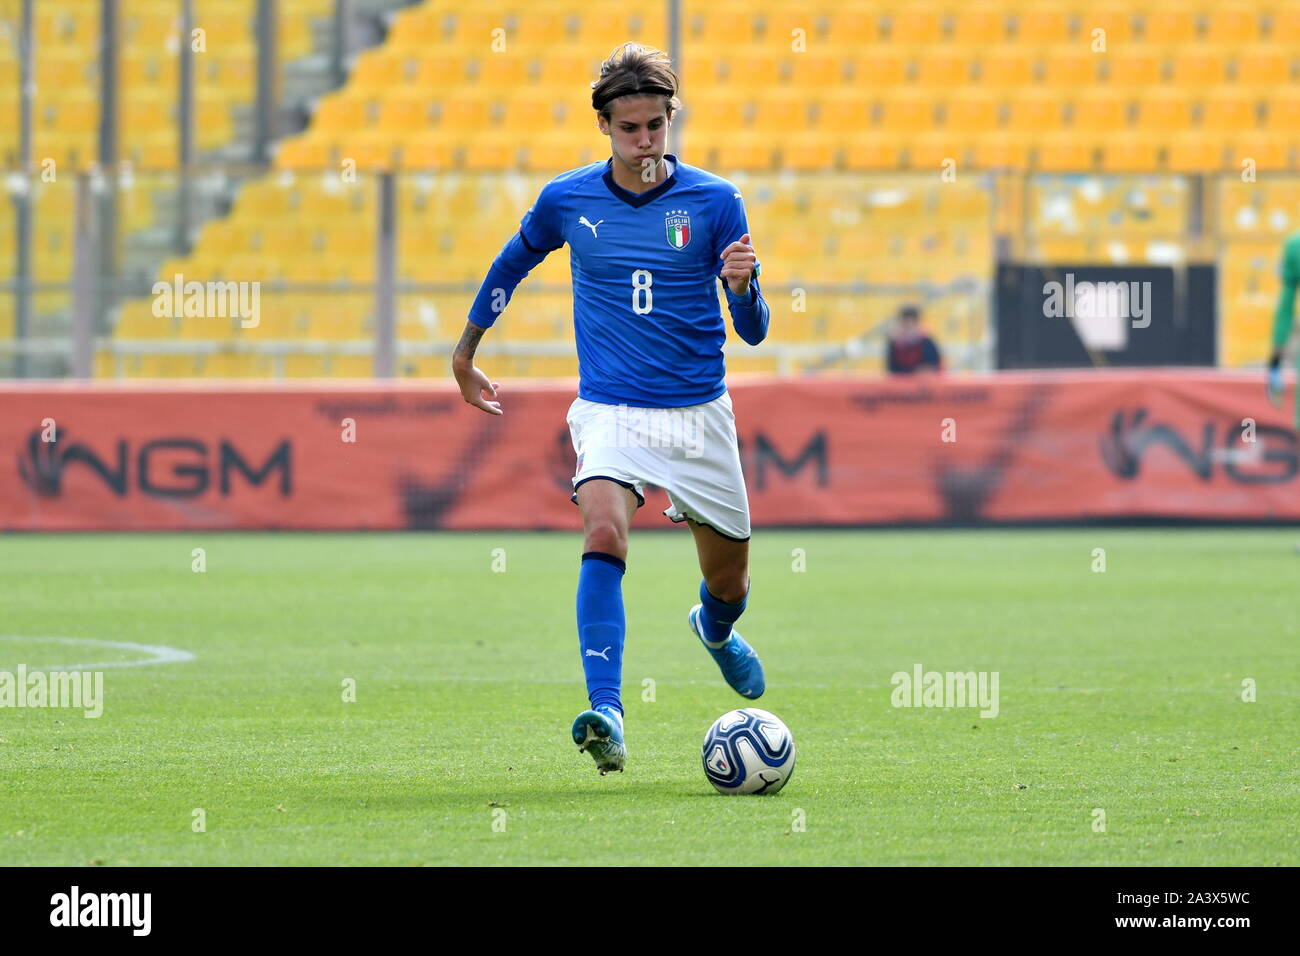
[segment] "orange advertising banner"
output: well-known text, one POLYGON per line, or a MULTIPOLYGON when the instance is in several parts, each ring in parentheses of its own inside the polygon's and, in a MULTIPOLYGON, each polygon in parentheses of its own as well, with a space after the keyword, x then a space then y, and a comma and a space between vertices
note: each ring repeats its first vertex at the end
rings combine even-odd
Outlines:
MULTIPOLYGON (((576 390, 572 381, 502 389, 503 417, 472 410, 448 384, 132 385, 24 383, 0 385, 0 528, 7 530, 320 529, 579 529, 578 513, 569 497, 575 458, 565 419, 576 390)), ((1197 369, 1145 369, 862 380, 858 378, 734 379, 731 386, 754 526, 1044 522, 1152 517, 1215 520, 1300 520, 1300 447, 1288 413, 1266 403, 1262 375, 1197 369)), ((665 528, 666 492, 651 488, 636 525, 665 528)))

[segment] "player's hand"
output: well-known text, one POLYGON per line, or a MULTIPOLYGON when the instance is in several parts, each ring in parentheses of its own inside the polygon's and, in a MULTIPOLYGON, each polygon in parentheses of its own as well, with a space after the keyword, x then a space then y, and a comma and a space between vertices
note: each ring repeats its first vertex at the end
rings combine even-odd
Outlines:
POLYGON ((456 363, 452 367, 463 398, 468 403, 490 414, 503 415, 499 401, 488 401, 484 396, 493 399, 497 398, 500 382, 490 382, 487 376, 475 366, 456 363))
POLYGON ((756 255, 753 247, 750 243, 751 237, 747 232, 737 241, 731 243, 722 253, 723 265, 720 274, 726 283, 734 296, 744 296, 748 294, 750 281, 756 264, 756 255))
POLYGON ((1281 358, 1279 353, 1274 353, 1270 360, 1268 371, 1266 390, 1269 401, 1276 407, 1281 407, 1285 391, 1285 384, 1281 367, 1281 358))

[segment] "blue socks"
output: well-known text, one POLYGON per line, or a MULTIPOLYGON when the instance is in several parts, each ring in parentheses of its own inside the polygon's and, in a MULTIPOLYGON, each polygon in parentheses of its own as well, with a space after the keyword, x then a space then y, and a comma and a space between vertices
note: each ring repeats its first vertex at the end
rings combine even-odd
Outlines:
POLYGON ((706 640, 716 649, 729 639, 734 622, 739 619, 746 609, 748 592, 739 604, 729 604, 718 599, 709 592, 705 581, 701 580, 699 592, 702 609, 700 620, 706 640))
MULTIPOLYGON (((622 658, 626 628, 621 586, 626 567, 624 561, 610 554, 592 551, 582 554, 576 604, 579 643, 589 699, 592 709, 604 706, 613 708, 622 716, 624 712, 621 700, 622 658)), ((724 602, 710 594, 705 581, 701 580, 699 592, 702 609, 700 619, 706 641, 716 649, 729 639, 734 623, 746 610, 748 594, 738 605, 724 602)))
POLYGON ((621 689, 622 656, 626 625, 621 589, 621 582, 626 567, 624 561, 610 554, 595 551, 582 554, 577 594, 577 625, 588 694, 592 709, 602 706, 611 706, 622 716, 621 689))

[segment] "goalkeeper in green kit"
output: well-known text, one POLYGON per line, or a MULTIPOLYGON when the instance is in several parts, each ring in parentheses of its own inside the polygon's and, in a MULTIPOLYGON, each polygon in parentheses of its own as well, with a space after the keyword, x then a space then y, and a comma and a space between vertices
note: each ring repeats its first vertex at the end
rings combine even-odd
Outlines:
MULTIPOLYGON (((1300 285, 1300 232, 1292 235, 1285 241, 1280 269, 1281 290, 1274 318, 1272 349, 1268 369, 1267 392, 1271 402, 1280 408, 1285 392, 1285 383, 1281 365, 1283 351, 1291 335, 1297 286, 1300 285)), ((1300 430, 1300 395, 1298 395, 1294 411, 1297 430, 1300 430)), ((1298 370, 1300 370, 1300 357, 1298 357, 1298 370)))

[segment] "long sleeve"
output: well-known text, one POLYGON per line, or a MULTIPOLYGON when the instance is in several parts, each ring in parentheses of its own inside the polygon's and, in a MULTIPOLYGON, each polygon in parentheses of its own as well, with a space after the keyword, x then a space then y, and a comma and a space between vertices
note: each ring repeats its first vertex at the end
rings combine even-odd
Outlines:
POLYGON ((760 344, 767 337, 770 314, 769 308, 761 293, 756 272, 754 278, 751 278, 749 292, 743 297, 736 297, 731 291, 724 279, 723 284, 733 325, 738 335, 748 344, 752 346, 760 344))
POLYGON ((554 180, 542 188, 536 200, 521 219, 519 230, 506 244, 494 260, 469 311, 469 321, 482 328, 491 327, 508 303, 518 283, 551 252, 561 247, 565 242, 561 227, 560 204, 565 187, 554 180))
POLYGON ((490 328, 507 305, 516 287, 529 272, 544 260, 550 250, 538 250, 528 245, 521 230, 512 237, 495 258, 475 298, 468 315, 469 321, 482 328, 490 328))
MULTIPOLYGON (((726 281, 721 275, 723 263, 714 258, 718 263, 718 277, 722 281, 734 328, 739 336, 749 345, 759 345, 767 336, 770 312, 759 287, 758 277, 761 273, 761 262, 756 260, 747 295, 743 297, 733 295, 726 281)), ((750 232, 741 194, 732 184, 724 182, 714 196, 717 224, 713 237, 714 257, 720 257, 726 247, 750 232)))

